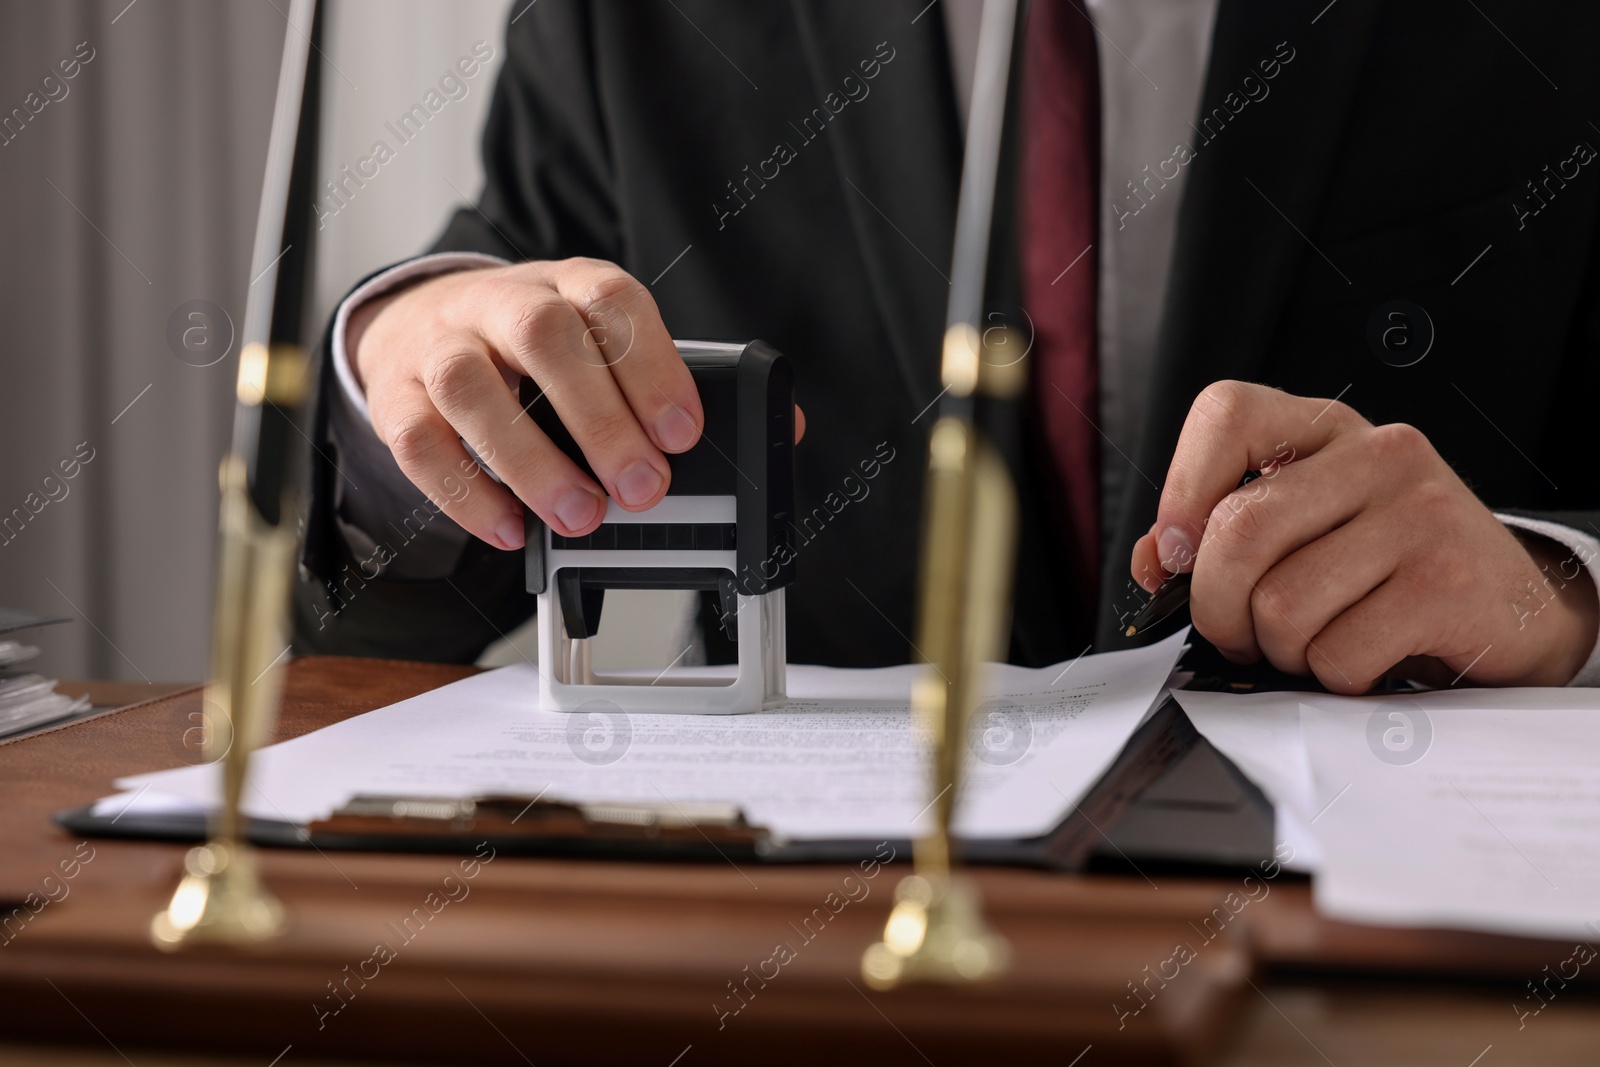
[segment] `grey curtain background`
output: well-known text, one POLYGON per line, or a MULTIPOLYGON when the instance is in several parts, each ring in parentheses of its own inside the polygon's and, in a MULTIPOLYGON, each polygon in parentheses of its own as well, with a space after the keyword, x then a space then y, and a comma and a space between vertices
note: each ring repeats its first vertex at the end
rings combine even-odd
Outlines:
MULTIPOLYGON (((271 0, 87 0, 0 0, 0 117, 56 95, 0 146, 0 522, 20 507, 28 519, 0 527, 0 604, 72 617, 72 623, 30 635, 46 649, 39 668, 59 676, 163 680, 202 678, 208 645, 216 505, 216 470, 229 430, 238 341, 212 366, 195 366, 209 357, 168 343, 168 318, 192 301, 207 301, 223 313, 184 322, 191 346, 226 344, 229 320, 238 329, 254 265, 251 245, 288 4, 271 0), (94 54, 70 81, 56 67, 82 44, 94 54), (93 455, 64 480, 59 463, 93 455)), ((341 165, 367 155, 383 124, 413 104, 475 40, 488 39, 498 53, 506 3, 334 2, 330 7, 324 159, 341 165)), ((319 295, 324 308, 365 270, 415 252, 441 227, 449 203, 477 192, 476 138, 493 73, 488 71, 324 229, 319 295)))
MULTIPOLYGON (((72 623, 27 635, 45 648, 38 668, 59 677, 165 681, 203 678, 209 639, 219 461, 231 426, 231 397, 247 291, 267 262, 253 262, 251 247, 288 4, 281 0, 0 0, 0 141, 0 224, 0 605, 68 616, 72 623), (57 64, 83 47, 94 52, 72 80, 62 80, 57 64), (3 118, 53 96, 36 114, 6 130, 3 118)), ((342 203, 324 200, 315 297, 319 321, 360 276, 426 248, 454 205, 476 196, 482 181, 477 140, 502 55, 505 20, 530 6, 529 0, 328 0, 320 175, 331 180, 387 142, 394 157, 342 203), (403 146, 389 128, 482 41, 494 58, 403 146)), ((686 599, 614 596, 595 657, 600 666, 660 666, 681 655, 686 599)), ((527 627, 485 657, 491 664, 532 657, 534 641, 527 627)))
POLYGON ((70 616, 74 622, 39 635, 47 654, 41 667, 58 675, 161 679, 198 677, 205 654, 218 462, 229 423, 233 357, 202 369, 179 360, 166 343, 167 319, 185 301, 208 300, 240 323, 284 18, 270 4, 104 0, 43 4, 10 0, 0 5, 0 117, 54 94, 0 149, 0 516, 14 519, 0 544, 0 604, 70 616), (60 80, 59 61, 91 48, 92 57, 70 81, 60 80), (65 481, 58 465, 81 451, 92 458, 65 481))

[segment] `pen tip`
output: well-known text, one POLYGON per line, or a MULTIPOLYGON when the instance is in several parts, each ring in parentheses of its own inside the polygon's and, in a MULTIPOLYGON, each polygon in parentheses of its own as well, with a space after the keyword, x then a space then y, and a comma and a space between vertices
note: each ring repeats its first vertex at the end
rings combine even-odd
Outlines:
POLYGON ((1125 636, 1134 636, 1137 631, 1137 626, 1129 625, 1125 632, 1125 636))

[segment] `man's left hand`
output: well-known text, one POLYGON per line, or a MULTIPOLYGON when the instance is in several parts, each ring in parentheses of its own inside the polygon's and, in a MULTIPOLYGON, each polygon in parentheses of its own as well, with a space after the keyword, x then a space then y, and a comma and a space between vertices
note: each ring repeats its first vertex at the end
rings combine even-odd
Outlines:
POLYGON ((1171 573, 1192 572, 1190 611, 1195 628, 1231 660, 1245 664, 1264 657, 1287 673, 1313 674, 1331 691, 1360 694, 1389 672, 1439 685, 1563 685, 1573 678, 1594 649, 1600 607, 1586 561, 1556 542, 1509 529, 1484 506, 1416 428, 1403 424, 1374 426, 1341 402, 1292 396, 1263 386, 1223 380, 1200 393, 1187 416, 1162 494, 1157 521, 1132 550, 1132 574, 1151 592, 1171 573), (1261 477, 1239 488, 1246 470, 1261 470, 1261 477))

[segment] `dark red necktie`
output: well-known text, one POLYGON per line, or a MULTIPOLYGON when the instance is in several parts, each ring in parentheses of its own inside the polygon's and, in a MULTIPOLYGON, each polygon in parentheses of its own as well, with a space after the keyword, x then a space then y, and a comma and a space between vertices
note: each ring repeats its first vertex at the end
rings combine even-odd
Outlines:
POLYGON ((1097 270, 1100 109, 1098 67, 1093 27, 1077 0, 1033 0, 1026 22, 1022 77, 1020 227, 1023 305, 1034 325, 1033 399, 1057 492, 1056 512, 1073 550, 1087 612, 1093 612, 1098 583, 1100 524, 1100 437, 1098 429, 1097 270))

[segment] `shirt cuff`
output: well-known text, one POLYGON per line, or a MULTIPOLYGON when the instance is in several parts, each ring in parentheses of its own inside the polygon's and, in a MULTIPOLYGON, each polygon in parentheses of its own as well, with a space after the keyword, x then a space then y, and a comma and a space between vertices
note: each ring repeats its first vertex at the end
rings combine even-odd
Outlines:
MULTIPOLYGON (((1590 569, 1590 576, 1596 591, 1595 595, 1600 598, 1600 577, 1591 569, 1591 565, 1600 554, 1600 540, 1575 528, 1544 520, 1515 516, 1496 514, 1496 518, 1507 526, 1537 534, 1571 549, 1573 560, 1586 569, 1590 569)), ((1600 640, 1596 645, 1584 665, 1567 685, 1573 687, 1600 687, 1600 640)), ((1558 579, 1566 576, 1557 574, 1558 579)))
POLYGON ((411 260, 374 276, 351 293, 336 310, 329 350, 341 388, 328 401, 329 424, 338 475, 332 488, 334 517, 339 532, 361 574, 345 576, 342 581, 377 577, 409 581, 435 580, 453 573, 470 536, 440 511, 410 482, 373 429, 366 400, 350 368, 345 341, 349 317, 355 307, 405 283, 441 273, 506 264, 503 259, 475 253, 440 253, 411 260))
POLYGON ((401 285, 435 275, 469 269, 508 265, 508 261, 487 254, 468 252, 443 252, 417 257, 373 276, 348 295, 336 311, 331 333, 331 356, 342 391, 351 410, 370 425, 370 414, 364 394, 351 368, 345 341, 350 315, 356 307, 401 285))

